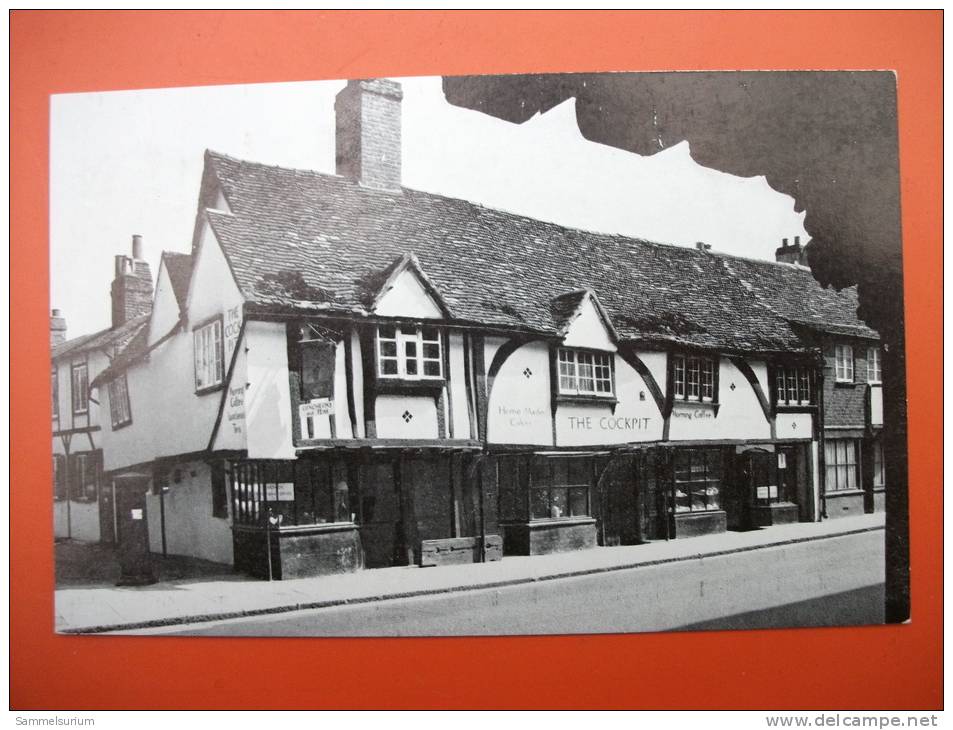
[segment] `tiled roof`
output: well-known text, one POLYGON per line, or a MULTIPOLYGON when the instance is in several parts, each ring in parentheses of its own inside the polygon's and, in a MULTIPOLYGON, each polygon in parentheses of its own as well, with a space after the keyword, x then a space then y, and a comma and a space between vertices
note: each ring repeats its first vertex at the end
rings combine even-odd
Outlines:
MULTIPOLYGON (((804 347, 786 318, 792 313, 786 303, 819 297, 818 318, 828 317, 828 310, 849 302, 849 296, 828 296, 808 273, 789 266, 728 257, 688 248, 572 229, 460 200, 408 189, 393 193, 371 190, 342 177, 244 162, 209 151, 205 160, 222 187, 232 213, 205 212, 248 301, 275 308, 367 314, 367 280, 377 281, 399 257, 414 252, 422 268, 456 320, 554 335, 560 330, 560 310, 552 307, 552 298, 565 292, 593 289, 622 340, 669 342, 727 350, 778 351, 804 347), (783 295, 784 307, 768 295, 773 286, 784 289, 794 281, 796 293, 783 295)), ((852 308, 840 319, 856 321, 852 308)))
POLYGON ((184 308, 192 271, 192 256, 188 254, 164 251, 162 255, 180 311, 184 308))
POLYGON ((726 264, 744 286, 752 288, 766 305, 788 320, 817 331, 873 338, 879 338, 878 333, 862 322, 857 316, 858 302, 856 286, 838 291, 820 286, 808 268, 793 264, 780 264, 767 261, 730 256, 723 256, 726 264))
POLYGON ((59 344, 52 348, 51 356, 53 360, 94 350, 105 349, 112 349, 114 353, 122 350, 147 324, 149 317, 148 313, 132 319, 115 329, 109 328, 95 333, 74 338, 59 344))

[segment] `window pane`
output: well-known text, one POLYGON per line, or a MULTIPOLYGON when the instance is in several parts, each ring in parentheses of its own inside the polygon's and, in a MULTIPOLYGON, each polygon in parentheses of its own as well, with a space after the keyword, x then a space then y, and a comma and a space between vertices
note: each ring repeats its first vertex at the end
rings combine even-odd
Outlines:
POLYGON ((378 335, 381 340, 388 339, 392 340, 396 338, 396 327, 393 325, 381 325, 378 329, 378 335))
POLYGON ((787 393, 786 395, 785 374, 785 369, 779 367, 776 374, 776 400, 780 403, 786 401, 787 393))
POLYGON ((424 360, 424 375, 431 377, 439 377, 441 374, 441 364, 439 360, 424 360))
POLYGON ((550 490, 551 494, 551 500, 550 517, 554 519, 561 518, 569 516, 568 497, 568 489, 563 487, 559 488, 554 487, 550 490))
POLYGON ((385 375, 398 375, 398 363, 396 358, 392 359, 381 360, 381 372, 385 375))
POLYGON ((434 359, 438 359, 440 356, 440 348, 438 344, 434 343, 425 343, 423 347, 423 354, 424 358, 434 359))
POLYGON ((549 496, 549 488, 535 488, 531 490, 531 517, 534 519, 547 519, 550 517, 549 496))
POLYGON ((593 363, 591 354, 587 353, 577 353, 577 386, 580 392, 590 393, 595 392, 593 363))
POLYGON ((798 368, 799 384, 799 397, 802 402, 810 402, 811 398, 810 377, 810 372, 808 368, 804 367, 798 368))
POLYGON ((685 398, 685 359, 679 356, 675 356, 673 365, 674 397, 685 398))
POLYGON ((571 516, 588 516, 587 495, 589 489, 576 487, 569 489, 569 510, 568 514, 571 516))
POLYGON ((397 357, 397 345, 396 341, 390 341, 382 340, 380 344, 380 352, 383 357, 397 357))
POLYGON ((697 399, 699 396, 700 364, 698 358, 689 358, 687 361, 686 375, 687 397, 690 399, 697 399))
POLYGON ((797 372, 795 368, 788 368, 786 373, 787 387, 787 393, 788 401, 794 403, 799 402, 798 383, 797 372))
POLYGON ((709 359, 702 360, 702 398, 713 399, 714 385, 714 362, 709 359))

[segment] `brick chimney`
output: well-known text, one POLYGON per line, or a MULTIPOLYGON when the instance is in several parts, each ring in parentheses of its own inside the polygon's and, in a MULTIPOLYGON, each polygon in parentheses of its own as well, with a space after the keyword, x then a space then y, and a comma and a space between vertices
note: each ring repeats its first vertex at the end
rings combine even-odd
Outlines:
POLYGON ((133 318, 150 312, 152 307, 153 289, 152 277, 149 264, 143 259, 143 249, 142 236, 135 234, 132 238, 132 256, 119 255, 115 256, 115 275, 111 286, 112 306, 112 328, 117 328, 133 318))
POLYGON ((66 341, 67 326, 66 321, 62 314, 61 309, 51 309, 50 326, 50 341, 51 347, 66 341))
POLYGON ((782 239, 782 246, 775 251, 776 261, 780 263, 798 264, 804 266, 808 265, 805 249, 800 245, 800 236, 795 236, 793 244, 789 245, 787 237, 782 239))
POLYGON ((335 102, 336 124, 336 173, 357 181, 365 187, 398 192, 401 187, 401 110, 402 90, 399 83, 383 79, 351 80, 337 96, 335 102))

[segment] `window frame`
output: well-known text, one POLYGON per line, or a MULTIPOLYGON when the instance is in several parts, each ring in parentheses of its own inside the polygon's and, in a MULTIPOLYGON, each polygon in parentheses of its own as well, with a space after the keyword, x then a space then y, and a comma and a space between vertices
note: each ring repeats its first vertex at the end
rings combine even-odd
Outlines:
POLYGON ((835 366, 835 383, 853 384, 855 381, 855 359, 853 346, 849 344, 839 343, 835 345, 835 354, 834 358, 835 366), (846 357, 842 357, 842 353, 846 353, 846 357))
POLYGON ((867 383, 871 384, 882 385, 882 366, 881 351, 879 347, 867 347, 867 383))
POLYGON ((374 334, 375 358, 375 374, 377 379, 385 381, 405 381, 439 383, 446 381, 444 369, 444 357, 446 345, 444 333, 438 325, 396 323, 380 323, 376 325, 374 334), (392 361, 396 363, 397 373, 384 373, 384 361, 392 361), (382 343, 394 345, 394 355, 384 355, 382 343), (426 374, 427 364, 436 363, 438 374, 426 374), (437 356, 426 356, 426 347, 437 345, 437 356), (382 337, 382 328, 394 328, 394 337, 382 337), (413 344, 416 352, 413 356, 408 356, 406 348, 407 344, 413 344), (432 330, 435 338, 424 338, 424 330, 432 330), (408 365, 412 361, 415 372, 408 372, 408 365))
POLYGON ((772 373, 773 385, 773 402, 777 408, 811 406, 816 404, 816 378, 813 366, 800 363, 784 363, 780 362, 774 364, 772 373), (802 397, 806 391, 808 397, 806 399, 802 397), (790 398, 793 393, 794 399, 790 398))
POLYGON ((693 447, 676 448, 672 457, 671 468, 671 478, 672 512, 675 516, 682 515, 705 514, 725 511, 724 503, 726 459, 723 451, 719 448, 693 447), (679 484, 684 485, 702 483, 708 485, 717 484, 717 490, 714 495, 708 493, 710 486, 705 487, 705 501, 706 507, 702 509, 693 509, 693 497, 697 490, 691 490, 679 496, 679 484), (699 479, 691 479, 679 481, 677 476, 679 470, 678 459, 688 457, 689 465, 689 475, 694 473, 692 467, 695 461, 699 460, 703 466, 703 477, 699 479), (709 478, 710 468, 710 461, 718 459, 720 473, 717 479, 709 478), (678 499, 688 499, 687 509, 679 509, 678 499), (714 508, 708 508, 709 499, 712 495, 716 501, 714 508))
POLYGON ((88 362, 84 362, 71 364, 70 392, 72 413, 74 416, 83 415, 88 415, 89 411, 89 391, 88 362), (77 373, 84 372, 85 403, 81 408, 77 409, 77 373))
POLYGON ((862 491, 862 484, 860 470, 860 445, 858 439, 852 438, 829 438, 825 440, 824 463, 824 489, 826 494, 862 491), (840 444, 850 445, 850 449, 844 449, 844 462, 839 461, 840 453, 839 448, 840 444), (844 474, 844 487, 840 483, 840 474, 844 474), (832 487, 831 473, 834 476, 832 487), (831 453, 835 458, 831 460, 831 453), (853 479, 848 475, 853 474, 853 479))
POLYGON ((592 492, 594 484, 594 461, 591 457, 577 456, 542 456, 536 455, 529 460, 528 467, 527 511, 528 522, 564 521, 592 519, 593 506, 592 501, 592 492), (586 483, 573 483, 569 480, 570 466, 566 466, 567 484, 556 484, 556 462, 560 460, 585 462, 588 479, 586 483), (585 490, 585 514, 571 514, 572 492, 585 490), (546 491, 547 517, 536 516, 534 508, 537 496, 546 491), (556 507, 555 492, 564 492, 567 514, 554 515, 556 507), (540 467, 545 462, 549 477, 545 485, 536 482, 540 467))
POLYGON ((886 485, 885 456, 883 448, 883 439, 877 438, 872 441, 871 450, 872 485, 874 489, 884 489, 886 485))
POLYGON ((127 373, 122 373, 121 375, 109 381, 107 386, 107 390, 109 401, 111 426, 114 431, 132 424, 131 401, 128 388, 127 373), (125 414, 125 418, 121 419, 122 413, 117 407, 116 388, 121 381, 122 385, 122 398, 120 402, 124 404, 125 414), (116 419, 118 411, 120 418, 116 419))
POLYGON ((224 344, 224 337, 223 316, 219 314, 196 325, 192 329, 194 389, 195 395, 202 395, 222 389, 225 381, 224 344), (212 348, 217 347, 217 351, 213 352, 213 357, 218 367, 215 373, 215 382, 199 385, 199 350, 197 343, 200 333, 211 328, 213 333, 211 338, 212 348), (214 335, 216 328, 218 332, 217 344, 214 335))
POLYGON ((613 400, 616 398, 615 391, 615 372, 614 353, 600 350, 564 347, 555 347, 555 372, 557 384, 557 393, 560 397, 613 400), (580 358, 589 358, 590 362, 587 366, 591 371, 587 377, 580 374, 580 358), (585 380, 591 381, 593 390, 580 389, 579 384, 585 380), (564 378, 571 378, 576 387, 564 387, 564 378), (598 389, 598 383, 607 383, 608 391, 598 389), (572 373, 564 372, 563 365, 571 365, 572 373), (597 358, 602 361, 597 363, 597 358), (564 354, 568 357, 563 359, 564 354), (601 371, 601 375, 596 374, 601 371))
POLYGON ((100 489, 101 475, 100 467, 101 461, 100 452, 93 451, 71 453, 68 461, 69 475, 69 482, 67 486, 67 496, 71 501, 91 503, 98 501, 100 489))
POLYGON ((710 405, 718 405, 719 375, 720 356, 715 356, 682 352, 674 352, 669 354, 670 387, 669 392, 672 400, 682 403, 696 403, 710 405), (709 394, 705 395, 706 389, 709 394))

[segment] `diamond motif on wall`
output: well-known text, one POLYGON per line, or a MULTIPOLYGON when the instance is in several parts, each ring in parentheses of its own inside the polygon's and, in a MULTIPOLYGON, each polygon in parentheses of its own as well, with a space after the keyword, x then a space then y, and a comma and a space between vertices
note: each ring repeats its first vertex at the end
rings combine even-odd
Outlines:
POLYGON ((523 374, 527 379, 531 377, 533 373, 532 373, 531 369, 527 367, 527 368, 524 369, 523 374))
POLYGON ((405 422, 405 423, 409 423, 413 418, 413 414, 407 410, 405 410, 405 411, 402 415, 402 417, 405 422))
POLYGON ((736 386, 734 382, 732 382, 729 387, 730 387, 730 390, 734 391, 736 388, 736 386))

